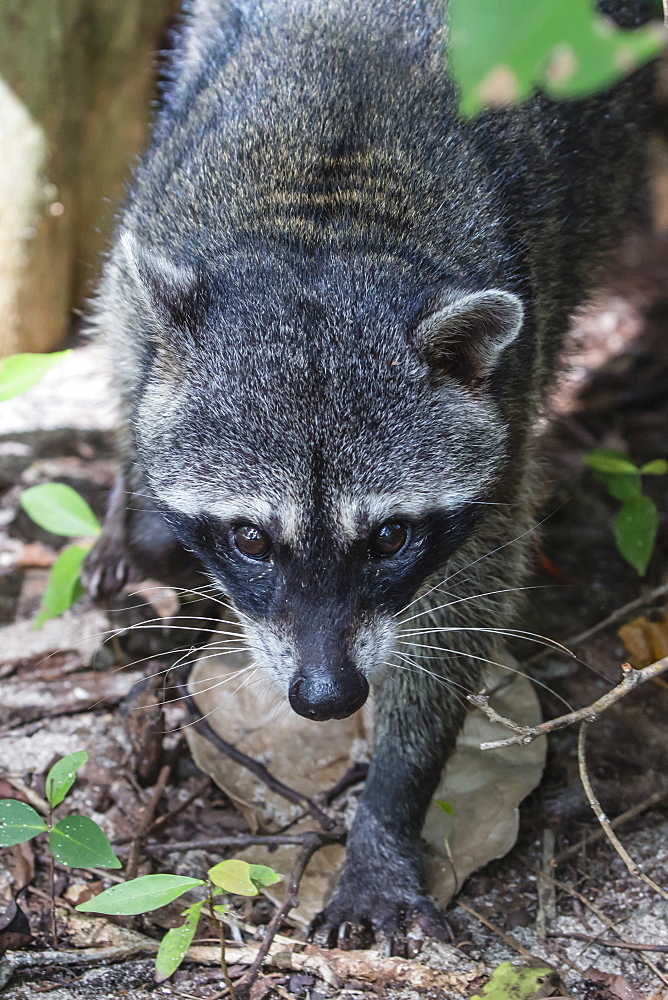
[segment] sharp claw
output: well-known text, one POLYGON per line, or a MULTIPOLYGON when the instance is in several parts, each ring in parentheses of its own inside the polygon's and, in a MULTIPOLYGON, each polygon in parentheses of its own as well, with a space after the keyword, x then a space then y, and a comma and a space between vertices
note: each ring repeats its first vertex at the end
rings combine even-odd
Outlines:
POLYGON ((437 911, 434 913, 425 913, 418 915, 416 923, 423 933, 438 940, 446 942, 453 940, 452 931, 448 922, 437 911))
POLYGON ((422 945, 422 939, 408 936, 406 942, 406 952, 407 958, 413 958, 420 953, 422 945))
POLYGON ((359 897, 337 899, 313 920, 308 931, 308 939, 323 947, 336 947, 344 949, 370 947, 375 939, 384 956, 412 957, 420 952, 425 937, 434 937, 441 940, 452 940, 452 933, 447 921, 432 901, 425 897, 418 898, 414 895, 403 901, 396 901, 394 906, 369 899, 368 909, 361 907, 359 897))
POLYGON ((102 568, 100 567, 92 572, 87 581, 87 589, 92 599, 94 599, 98 596, 102 573, 102 568))
POLYGON ((349 941, 350 933, 350 921, 343 921, 339 926, 337 936, 337 943, 340 947, 344 945, 349 941))

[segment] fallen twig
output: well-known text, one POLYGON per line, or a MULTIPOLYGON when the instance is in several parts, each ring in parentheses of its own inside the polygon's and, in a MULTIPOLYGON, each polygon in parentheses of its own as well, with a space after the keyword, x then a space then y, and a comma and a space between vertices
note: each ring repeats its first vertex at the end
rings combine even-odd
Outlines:
POLYGON ((455 901, 459 907, 463 909, 481 923, 498 936, 504 943, 524 957, 533 961, 537 960, 535 956, 510 935, 506 934, 502 929, 472 908, 467 904, 458 899, 455 901))
MULTIPOLYGON (((589 802, 606 836, 624 862, 629 872, 643 881, 663 898, 668 900, 668 892, 656 883, 642 871, 639 865, 633 860, 617 837, 593 790, 586 767, 586 757, 585 752, 586 734, 589 723, 585 720, 580 727, 578 738, 578 757, 580 777, 589 802)), ((665 658, 667 667, 668 665, 668 658, 665 658)))
POLYGON ((41 814, 47 816, 50 808, 48 802, 27 785, 21 779, 10 776, 3 775, 3 779, 16 790, 19 794, 23 796, 27 802, 41 814))
POLYGON ((151 843, 145 846, 145 853, 150 855, 199 849, 204 850, 214 850, 231 847, 242 848, 259 845, 266 846, 281 846, 285 845, 304 846, 315 836, 319 837, 323 845, 331 843, 343 843, 346 834, 340 833, 322 833, 318 831, 308 831, 300 834, 287 834, 281 833, 262 835, 245 834, 225 836, 207 839, 168 843, 151 843))
POLYGON ((534 727, 521 725, 500 715, 489 705, 489 696, 485 694, 469 695, 468 700, 485 714, 491 721, 499 723, 510 729, 513 735, 505 739, 491 741, 480 744, 480 750, 492 750, 510 746, 528 744, 540 737, 577 723, 596 721, 600 714, 641 684, 668 671, 668 657, 664 657, 652 664, 636 671, 629 663, 622 664, 623 677, 620 683, 590 705, 542 723, 534 727))
POLYGON ((311 858, 315 852, 324 846, 325 842, 320 834, 314 832, 309 835, 309 839, 305 840, 301 850, 298 855, 293 868, 284 902, 276 911, 266 929, 257 955, 239 985, 243 990, 249 990, 257 978, 265 958, 272 944, 274 937, 290 910, 298 905, 298 890, 305 870, 311 858))
POLYGON ((216 921, 219 931, 219 943, 220 947, 219 958, 219 962, 224 982, 232 1000, 238 1000, 236 989, 230 978, 226 956, 225 939, 225 926, 221 919, 216 920, 216 915, 212 884, 209 878, 207 885, 208 900, 210 916, 216 921))
POLYGON ((205 792, 211 780, 208 776, 205 780, 199 783, 191 794, 180 803, 157 818, 151 824, 148 832, 152 834, 170 822, 178 815, 184 811, 201 795, 205 792))
POLYGON ((563 933, 557 932, 548 932, 547 936, 552 938, 573 939, 584 941, 591 945, 599 945, 610 948, 653 952, 664 953, 668 953, 668 944, 654 944, 631 942, 620 940, 613 940, 596 937, 578 932, 563 933))
POLYGON ((369 767, 368 763, 354 762, 340 780, 333 785, 329 790, 322 794, 322 801, 329 805, 340 795, 348 789, 365 780, 368 773, 369 767))
MULTIPOLYGON (((557 912, 556 907, 556 897, 555 886, 549 878, 544 878, 542 874, 537 880, 538 910, 535 923, 537 937, 544 940, 546 936, 548 924, 556 919, 557 912)), ((554 831, 550 827, 546 827, 543 832, 543 852, 542 869, 545 873, 551 865, 553 860, 556 839, 554 831)))
POLYGON ((157 953, 159 943, 147 939, 146 943, 135 946, 103 949, 90 948, 71 951, 7 952, 0 961, 0 991, 4 988, 16 972, 47 967, 80 966, 122 962, 143 954, 157 953))
MULTIPOLYGON (((553 878, 552 880, 556 886, 578 900, 595 915, 598 920, 619 937, 622 942, 629 943, 627 938, 618 928, 615 923, 611 920, 593 903, 584 895, 563 881, 553 878)), ((647 955, 640 951, 639 957, 664 985, 668 985, 668 978, 647 955)), ((552 878, 547 872, 539 870, 524 858, 527 867, 534 873, 548 879, 552 878)))
POLYGON ((144 809, 130 847, 126 868, 125 879, 129 881, 135 878, 137 874, 143 842, 148 833, 156 809, 163 794, 172 769, 172 764, 162 766, 150 798, 144 809))
MULTIPOLYGON (((641 802, 625 811, 610 821, 610 827, 615 830, 644 812, 662 803, 668 796, 668 790, 663 790, 654 793, 641 802)), ((605 832, 600 828, 593 831, 577 843, 565 849, 550 861, 551 867, 557 867, 570 857, 584 848, 605 838, 605 832)))
POLYGON ((183 684, 178 684, 177 689, 185 705, 193 717, 193 725, 212 743, 233 760, 254 774, 273 791, 289 801, 303 805, 325 831, 331 831, 337 827, 337 822, 311 799, 277 779, 271 773, 262 763, 245 754, 232 744, 222 738, 201 715, 194 699, 183 684))
MULTIPOLYGON (((581 644, 611 625, 623 620, 632 612, 653 603, 656 599, 668 594, 668 582, 667 582, 638 597, 619 608, 593 626, 576 635, 564 641, 563 645, 569 648, 581 644)), ((549 649, 543 649, 527 658, 526 663, 536 663, 555 650, 549 649)))

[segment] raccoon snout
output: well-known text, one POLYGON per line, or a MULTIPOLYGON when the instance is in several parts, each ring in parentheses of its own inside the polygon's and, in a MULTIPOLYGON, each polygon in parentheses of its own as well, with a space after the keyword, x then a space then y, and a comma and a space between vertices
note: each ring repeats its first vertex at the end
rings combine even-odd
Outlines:
POLYGON ((306 669, 296 675, 290 686, 289 693, 290 705, 297 714, 315 721, 346 718, 362 707, 368 697, 369 687, 367 680, 357 669, 351 668, 345 675, 335 681, 330 673, 324 669, 306 669))

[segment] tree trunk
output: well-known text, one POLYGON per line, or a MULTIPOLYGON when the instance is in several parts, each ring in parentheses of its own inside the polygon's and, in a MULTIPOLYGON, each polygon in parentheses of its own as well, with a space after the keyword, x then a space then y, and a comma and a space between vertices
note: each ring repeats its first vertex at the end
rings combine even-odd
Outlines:
POLYGON ((163 42, 164 30, 175 9, 174 0, 2 0, 0 7, 0 356, 17 351, 44 351, 60 344, 68 331, 73 307, 80 306, 98 271, 100 252, 106 244, 131 160, 143 148, 154 88, 154 54, 163 42))

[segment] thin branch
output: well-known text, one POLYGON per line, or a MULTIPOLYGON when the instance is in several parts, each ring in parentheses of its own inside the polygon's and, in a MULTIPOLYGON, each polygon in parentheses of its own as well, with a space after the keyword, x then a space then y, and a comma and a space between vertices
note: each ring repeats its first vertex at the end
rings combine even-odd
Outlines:
POLYGON ((490 720, 502 724, 515 735, 504 739, 491 741, 480 744, 480 750, 492 750, 510 746, 528 744, 537 738, 577 723, 596 721, 600 714, 640 685, 668 671, 668 657, 665 657, 638 671, 626 663, 622 664, 623 677, 620 683, 590 705, 542 723, 534 727, 524 726, 500 715, 489 705, 489 696, 485 694, 469 695, 468 700, 485 714, 490 720))
POLYGON ((578 932, 563 933, 559 932, 548 932, 547 936, 551 938, 574 939, 584 941, 593 946, 598 945, 609 948, 643 951, 662 953, 668 953, 668 944, 649 944, 606 939, 597 937, 578 932))
MULTIPOLYGON (((653 603, 661 597, 668 594, 668 582, 665 583, 638 597, 617 609, 593 626, 576 635, 564 641, 563 645, 567 647, 577 646, 596 635, 609 626, 624 620, 630 613, 653 603)), ((544 649, 527 658, 527 663, 538 662, 555 650, 549 649, 544 649)), ((664 0, 664 4, 668 4, 668 0, 664 0)))
POLYGON ((329 790, 322 794, 322 801, 329 805, 339 796, 352 787, 367 779, 369 768, 369 764, 360 762, 354 762, 340 780, 333 785, 329 790))
MULTIPOLYGON (((577 899, 596 916, 599 921, 620 938, 622 942, 629 943, 627 939, 612 920, 607 917, 591 900, 563 881, 553 878, 554 884, 571 896, 577 899)), ((640 958, 662 983, 668 986, 668 978, 649 957, 640 951, 640 958)), ((525 859, 528 868, 535 874, 548 879, 552 877, 538 869, 525 859)))
POLYGON ((172 769, 172 764, 162 766, 150 798, 144 809, 130 847, 126 869, 126 882, 134 879, 137 873, 143 842, 148 833, 158 804, 163 794, 172 769))
POLYGON ((289 911, 298 905, 298 890, 305 870, 313 854, 326 844, 326 840, 318 833, 314 832, 309 835, 297 857, 291 876, 285 899, 282 905, 278 908, 267 927, 256 957, 240 983, 239 987, 247 991, 256 980, 276 934, 289 911))
POLYGON ((224 982, 232 1000, 238 1000, 236 989, 230 978, 227 963, 225 949, 225 928, 223 920, 217 917, 213 894, 213 887, 211 882, 208 878, 207 885, 208 902, 211 917, 218 924, 220 951, 219 962, 224 982))
MULTIPOLYGON (((668 796, 668 790, 663 790, 654 793, 641 802, 625 811, 610 821, 610 827, 615 830, 650 809, 662 803, 668 796)), ((593 831, 577 843, 565 849, 550 862, 553 868, 557 867, 570 857, 583 849, 605 838, 605 832, 600 828, 593 831)))
POLYGON ((90 966, 127 961, 137 956, 158 952, 158 943, 146 938, 145 942, 127 947, 91 948, 68 952, 59 951, 21 952, 7 952, 0 961, 0 992, 4 988, 16 972, 25 972, 31 969, 60 968, 64 966, 90 966))
POLYGON ((513 937, 505 932, 495 924, 468 905, 459 899, 457 899, 456 904, 494 933, 509 947, 517 952, 524 957, 532 961, 536 961, 536 956, 529 951, 513 937))
MULTIPOLYGON (((554 885, 549 878, 544 878, 542 874, 537 880, 538 910, 535 923, 537 938, 545 940, 548 924, 556 919, 557 914, 556 903, 556 893, 554 885)), ((552 864, 554 857, 554 852, 556 839, 554 830, 550 827, 546 827, 543 831, 543 850, 542 869, 544 874, 552 864)))
POLYGON ((211 781, 208 776, 202 782, 198 784, 194 790, 187 798, 152 822, 148 832, 152 834, 167 824, 172 822, 176 817, 184 811, 201 795, 206 791, 211 781))
POLYGON ((193 724, 203 735, 226 755, 258 777, 269 789, 291 802, 304 806, 310 814, 321 826, 324 831, 333 831, 338 823, 311 799, 277 779, 271 773, 262 763, 245 754, 232 744, 222 738, 201 715, 194 699, 183 684, 179 684, 177 689, 185 705, 193 717, 193 724))
POLYGON ((280 833, 263 835, 231 835, 214 838, 161 844, 153 843, 146 845, 145 853, 152 855, 173 852, 180 852, 198 849, 205 850, 213 850, 232 847, 244 849, 249 846, 263 845, 271 847, 285 845, 303 846, 309 843, 314 836, 318 837, 323 846, 332 843, 342 843, 345 839, 344 832, 321 833, 317 831, 308 831, 300 834, 284 834, 280 833))
MULTIPOLYGON (((55 857, 53 851, 49 849, 49 877, 50 911, 50 925, 52 944, 54 950, 58 950, 57 918, 56 911, 55 876, 55 857)), ((53 829, 52 807, 49 802, 46 820, 49 831, 53 829)))
POLYGON ((643 881, 663 898, 668 900, 668 892, 656 883, 642 871, 640 867, 630 856, 615 834, 608 819, 599 802, 592 787, 587 770, 585 750, 587 728, 589 723, 585 721, 581 724, 578 737, 578 757, 580 777, 590 805, 608 839, 624 862, 629 872, 643 881))
POLYGON ((27 802, 41 814, 46 817, 50 810, 49 803, 21 780, 21 779, 3 774, 3 780, 13 787, 18 793, 24 797, 27 802))

